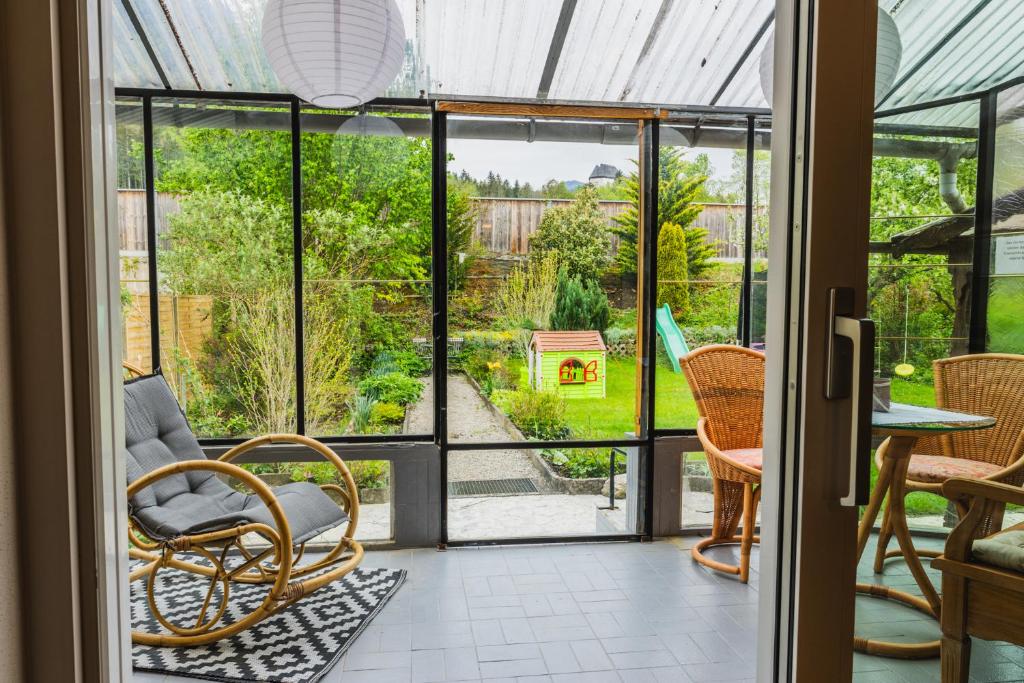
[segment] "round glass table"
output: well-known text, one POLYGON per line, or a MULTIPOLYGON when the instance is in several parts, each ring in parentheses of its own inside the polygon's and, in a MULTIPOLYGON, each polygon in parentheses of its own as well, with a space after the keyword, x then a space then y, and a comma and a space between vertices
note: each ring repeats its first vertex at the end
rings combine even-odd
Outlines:
MULTIPOLYGON (((924 597, 920 597, 885 585, 858 583, 856 592, 878 598, 896 600, 938 620, 941 608, 941 600, 922 564, 908 527, 905 508, 906 478, 912 452, 919 437, 990 428, 996 424, 995 418, 952 411, 893 403, 889 412, 872 412, 872 432, 877 436, 886 436, 889 442, 874 487, 858 528, 857 557, 858 563, 873 529, 874 523, 883 501, 888 494, 888 512, 892 533, 898 542, 900 551, 924 597)), ((898 643, 855 636, 854 643, 855 650, 874 655, 904 658, 926 658, 939 656, 939 640, 918 643, 898 643)))

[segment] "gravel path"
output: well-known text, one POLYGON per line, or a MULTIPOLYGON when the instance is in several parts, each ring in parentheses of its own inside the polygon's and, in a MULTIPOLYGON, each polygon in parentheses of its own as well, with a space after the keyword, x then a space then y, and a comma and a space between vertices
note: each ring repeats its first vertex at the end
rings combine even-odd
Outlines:
MULTIPOLYGON (((448 419, 449 439, 453 441, 507 441, 515 439, 490 410, 481 396, 463 375, 455 374, 448 377, 448 419)), ((528 453, 522 450, 454 451, 449 453, 449 481, 488 480, 518 478, 531 478, 540 492, 545 490, 544 479, 528 453)), ((433 417, 432 412, 433 390, 431 378, 422 378, 425 388, 421 400, 410 409, 411 413, 409 424, 410 433, 426 433, 432 431, 433 417)))

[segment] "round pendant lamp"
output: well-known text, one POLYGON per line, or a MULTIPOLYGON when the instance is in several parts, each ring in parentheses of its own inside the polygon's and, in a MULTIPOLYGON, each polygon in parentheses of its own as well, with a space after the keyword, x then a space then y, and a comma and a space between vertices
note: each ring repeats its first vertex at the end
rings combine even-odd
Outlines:
POLYGON ((394 121, 387 117, 369 115, 362 112, 346 120, 336 131, 336 135, 353 135, 379 137, 404 137, 403 131, 394 121))
POLYGON ((405 35, 403 21, 395 0, 268 0, 262 24, 262 44, 271 68, 284 86, 297 96, 317 106, 331 108, 352 108, 381 95, 394 80, 404 60, 405 35))
MULTIPOLYGON (((878 7, 874 100, 876 105, 890 89, 895 81, 899 68, 902 55, 902 43, 897 25, 889 13, 878 7)), ((770 107, 772 103, 773 81, 774 30, 768 37, 766 46, 760 57, 759 70, 762 91, 770 107)))

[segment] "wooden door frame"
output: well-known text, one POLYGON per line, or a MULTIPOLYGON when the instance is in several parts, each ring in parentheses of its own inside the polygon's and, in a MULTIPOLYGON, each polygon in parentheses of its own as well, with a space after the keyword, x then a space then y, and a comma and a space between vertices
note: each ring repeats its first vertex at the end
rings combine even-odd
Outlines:
POLYGON ((21 680, 62 681, 122 680, 131 677, 127 592, 125 473, 123 453, 115 437, 123 433, 120 394, 120 315, 113 161, 115 156, 109 4, 96 0, 59 0, 51 2, 0 2, 0 121, 4 155, 0 157, 10 306, 9 319, 17 480, 18 539, 6 539, 4 551, 19 554, 20 637, 23 662, 21 680))
POLYGON ((764 503, 761 566, 759 680, 848 681, 852 675, 857 508, 838 505, 848 483, 851 410, 849 401, 826 401, 823 394, 827 320, 827 293, 830 287, 852 287, 856 293, 854 316, 865 315, 874 91, 874 53, 877 12, 875 0, 777 0, 776 16, 770 257, 766 393, 764 503))

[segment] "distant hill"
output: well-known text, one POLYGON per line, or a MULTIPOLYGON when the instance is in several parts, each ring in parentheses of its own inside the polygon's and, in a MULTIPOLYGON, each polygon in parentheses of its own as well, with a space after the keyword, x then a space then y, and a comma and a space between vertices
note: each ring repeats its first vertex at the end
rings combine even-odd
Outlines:
POLYGON ((587 184, 587 183, 576 180, 569 180, 564 183, 567 189, 574 192, 579 188, 587 184))

